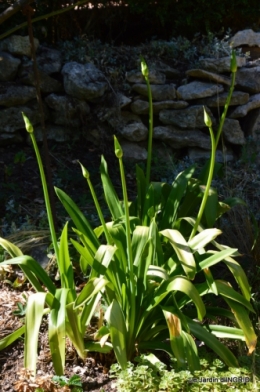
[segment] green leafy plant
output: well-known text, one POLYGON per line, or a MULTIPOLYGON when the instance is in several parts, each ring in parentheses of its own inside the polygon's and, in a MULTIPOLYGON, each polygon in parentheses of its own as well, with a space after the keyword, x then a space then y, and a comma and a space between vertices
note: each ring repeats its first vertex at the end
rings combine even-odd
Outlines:
POLYGON ((68 379, 67 377, 63 376, 55 376, 51 379, 60 386, 63 387, 65 386, 70 387, 71 392, 83 392, 81 378, 80 380, 80 376, 76 375, 74 375, 68 379))
MULTIPOLYGON (((250 302, 250 287, 243 269, 232 257, 238 255, 237 250, 220 244, 215 240, 221 233, 220 229, 204 228, 200 223, 205 210, 205 220, 212 225, 220 214, 218 201, 215 194, 211 199, 210 186, 214 169, 214 157, 217 141, 212 139, 212 154, 209 175, 206 170, 206 189, 203 193, 198 183, 192 179, 194 168, 188 169, 178 176, 172 185, 158 183, 150 184, 141 169, 137 167, 138 199, 131 204, 128 197, 123 161, 123 151, 118 140, 114 137, 115 154, 118 159, 124 201, 120 201, 110 179, 105 158, 101 159, 101 179, 106 201, 112 218, 112 222, 106 222, 87 169, 81 164, 82 172, 89 186, 101 225, 93 229, 88 221, 71 198, 60 189, 55 188, 56 193, 73 222, 74 232, 80 240, 70 239, 71 243, 80 255, 80 267, 84 275, 88 274, 88 280, 77 297, 72 265, 69 253, 68 226, 66 222, 58 244, 52 218, 45 178, 39 153, 30 121, 24 116, 26 129, 30 133, 38 161, 52 240, 61 281, 61 287, 57 288, 46 273, 32 257, 24 255, 14 244, 0 238, 0 245, 12 256, 11 260, 4 261, 1 265, 18 264, 36 291, 28 300, 24 327, 0 341, 0 348, 4 348, 25 332, 25 366, 35 374, 36 368, 38 334, 43 315, 49 313, 49 341, 54 367, 58 377, 63 375, 65 360, 65 336, 69 337, 81 358, 85 358, 87 350, 105 353, 113 349, 120 367, 126 370, 128 361, 133 359, 137 352, 149 350, 163 350, 176 359, 178 368, 188 367, 193 371, 200 369, 199 354, 194 338, 204 342, 230 367, 238 366, 237 358, 218 338, 234 339, 245 341, 250 354, 255 350, 256 336, 248 314, 254 311, 250 302), (93 341, 84 341, 85 331, 100 301, 104 303, 106 310, 103 325, 99 328, 93 341), (221 263, 228 268, 237 284, 238 291, 228 282, 214 278, 214 266, 221 263), (220 306, 208 306, 216 295, 231 309, 220 306), (204 194, 198 217, 194 218, 190 213, 195 211, 201 200, 197 193, 204 194), (224 317, 235 323, 235 327, 215 323, 224 317), (212 199, 215 210, 207 209, 207 202, 212 199), (209 319, 215 322, 209 325, 209 319), (195 195, 196 204, 192 203, 195 195), (164 343, 168 338, 170 344, 164 343)), ((148 70, 142 59, 142 69, 149 84, 148 70)), ((148 159, 146 173, 149 178, 151 161, 148 159)), ((149 136, 149 156, 152 146, 149 136)), ((211 119, 205 117, 208 126, 211 119)))

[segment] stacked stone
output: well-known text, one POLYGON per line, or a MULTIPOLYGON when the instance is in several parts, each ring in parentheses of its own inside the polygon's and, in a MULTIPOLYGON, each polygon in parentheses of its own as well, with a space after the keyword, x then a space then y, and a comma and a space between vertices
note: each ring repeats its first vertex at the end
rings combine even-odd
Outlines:
MULTIPOLYGON (((40 80, 40 86, 44 102, 45 117, 47 121, 48 139, 63 142, 79 136, 82 130, 91 138, 100 129, 110 126, 113 132, 119 135, 126 157, 139 160, 147 157, 146 147, 148 134, 148 117, 149 109, 147 87, 141 72, 134 70, 126 74, 126 81, 131 84, 131 96, 127 97, 122 93, 114 91, 105 75, 93 63, 80 64, 76 62, 69 62, 63 65, 60 51, 39 45, 39 41, 35 39, 40 80), (95 125, 89 120, 92 115, 97 120, 95 125), (107 97, 113 95, 112 105, 107 97)), ((153 100, 154 123, 154 139, 165 144, 174 151, 185 149, 192 160, 209 156, 211 147, 209 132, 204 123, 203 107, 212 119, 214 130, 218 128, 219 118, 226 101, 230 84, 230 58, 229 56, 218 59, 202 59, 198 68, 187 71, 185 79, 180 82, 181 76, 179 72, 160 61, 150 67, 149 75, 153 100)), ((1 124, 0 145, 23 142, 24 138, 24 127, 21 112, 25 112, 35 126, 36 134, 40 140, 40 116, 37 103, 32 62, 30 58, 30 47, 28 37, 12 36, 0 42, 0 118, 1 124)), ((235 88, 223 130, 224 143, 227 148, 225 159, 230 160, 234 158, 234 146, 246 144, 246 137, 251 136, 258 143, 260 131, 260 64, 258 60, 249 62, 245 57, 237 57, 238 68, 235 88)), ((260 48, 260 33, 255 33, 250 30, 238 33, 232 39, 233 47, 260 48)), ((219 160, 222 154, 219 150, 219 160)))

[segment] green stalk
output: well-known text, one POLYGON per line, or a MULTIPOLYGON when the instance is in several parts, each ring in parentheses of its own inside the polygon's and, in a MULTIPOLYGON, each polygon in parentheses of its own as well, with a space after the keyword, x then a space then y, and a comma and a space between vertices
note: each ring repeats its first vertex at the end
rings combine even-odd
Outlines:
POLYGON ((231 83, 228 96, 225 104, 223 113, 222 113, 220 121, 217 132, 216 139, 215 144, 216 142, 215 148, 217 149, 218 144, 222 131, 227 112, 227 111, 229 107, 232 96, 234 90, 236 73, 237 71, 236 55, 234 51, 235 50, 232 50, 231 59, 231 70, 232 74, 231 79, 231 83))
POLYGON ((87 182, 91 192, 92 197, 94 201, 95 206, 98 213, 99 218, 103 227, 106 239, 108 244, 111 245, 112 245, 111 237, 109 234, 104 217, 99 203, 94 188, 90 179, 90 176, 88 170, 78 161, 81 166, 83 176, 86 178, 87 182))
POLYGON ((189 239, 193 238, 196 233, 202 217, 207 201, 210 188, 212 181, 214 170, 215 164, 215 160, 216 152, 218 144, 222 131, 227 112, 231 99, 234 88, 235 82, 235 78, 237 70, 236 55, 234 50, 232 50, 231 57, 231 62, 230 66, 232 74, 230 90, 227 98, 218 128, 215 139, 214 134, 212 127, 212 122, 204 107, 204 119, 205 123, 208 127, 210 132, 211 144, 211 155, 209 172, 206 186, 205 190, 200 207, 196 221, 189 239))
POLYGON ((132 248, 131 239, 130 220, 128 202, 127 188, 126 183, 123 163, 122 159, 123 155, 123 151, 115 135, 114 138, 115 154, 119 161, 120 172, 123 194, 123 196, 125 211, 126 239, 127 239, 128 264, 128 268, 130 281, 130 311, 129 318, 127 321, 129 328, 129 346, 131 347, 132 338, 135 326, 135 294, 136 286, 134 277, 133 260, 132 248))
POLYGON ((41 179, 44 196, 45 203, 47 214, 50 231, 53 245, 57 260, 57 263, 59 267, 59 249, 56 235, 54 223, 52 213, 49 196, 48 191, 46 179, 43 167, 41 156, 39 151, 34 133, 34 130, 32 125, 30 121, 26 115, 22 112, 23 120, 24 118, 25 126, 27 131, 30 135, 33 145, 37 160, 41 179))
POLYGON ((204 119, 205 123, 208 127, 210 132, 211 144, 211 155, 209 172, 207 180, 207 182, 205 190, 200 207, 190 238, 191 239, 193 238, 197 231, 199 225, 206 205, 209 192, 213 176, 215 164, 216 148, 216 143, 213 130, 212 127, 212 122, 210 117, 204 107, 204 119))
POLYGON ((144 76, 147 86, 148 91, 149 107, 149 123, 148 144, 148 152, 146 170, 146 188, 150 187, 149 186, 150 180, 151 165, 152 155, 152 149, 153 129, 153 113, 152 96, 150 84, 149 79, 149 72, 148 67, 143 57, 141 55, 141 71, 143 76, 144 76))

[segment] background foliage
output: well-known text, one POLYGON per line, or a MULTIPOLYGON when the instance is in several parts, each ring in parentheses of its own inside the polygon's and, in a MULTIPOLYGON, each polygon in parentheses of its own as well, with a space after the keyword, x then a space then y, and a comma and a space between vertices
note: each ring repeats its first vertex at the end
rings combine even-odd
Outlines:
MULTIPOLYGON (((158 1, 142 0, 124 0, 118 1, 92 0, 92 2, 80 7, 49 19, 35 23, 35 33, 49 42, 54 42, 65 39, 70 39, 77 35, 85 34, 109 42, 133 44, 154 37, 168 39, 174 35, 183 35, 190 38, 199 31, 203 34, 210 31, 215 32, 222 28, 226 30, 230 27, 234 32, 240 29, 249 28, 259 29, 259 17, 260 5, 258 0, 236 0, 231 2, 227 0, 217 0, 213 3, 205 0, 162 0, 158 1)), ((67 5, 75 4, 77 0, 37 0, 32 4, 36 10, 35 16, 43 15, 62 8, 67 5)), ((25 17, 20 12, 0 26, 0 33, 25 21, 25 17)), ((1 0, 0 5, 0 11, 3 11, 14 2, 7 0, 1 0)))

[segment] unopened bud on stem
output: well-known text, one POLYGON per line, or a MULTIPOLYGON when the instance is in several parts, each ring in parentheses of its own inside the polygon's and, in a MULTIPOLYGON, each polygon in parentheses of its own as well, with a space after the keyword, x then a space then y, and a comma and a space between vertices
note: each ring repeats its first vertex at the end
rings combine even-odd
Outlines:
POLYGON ((87 179, 91 178, 90 177, 88 170, 82 165, 80 161, 77 162, 80 164, 82 171, 83 176, 87 179))
POLYGON ((141 69, 142 75, 143 75, 145 79, 147 79, 149 75, 149 70, 147 65, 143 57, 141 56, 140 55, 141 63, 141 69))
POLYGON ((212 125, 212 121, 210 117, 206 111, 204 106, 203 111, 204 109, 204 121, 207 127, 211 127, 212 125))
POLYGON ((33 127, 30 121, 26 115, 25 116, 24 112, 22 112, 23 119, 25 124, 25 127, 28 133, 33 133, 34 131, 33 127))
POLYGON ((123 156, 123 151, 115 135, 114 136, 114 144, 115 154, 117 158, 121 159, 123 156))

